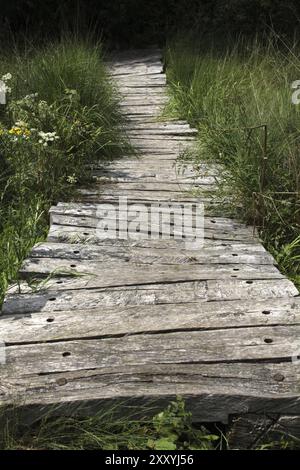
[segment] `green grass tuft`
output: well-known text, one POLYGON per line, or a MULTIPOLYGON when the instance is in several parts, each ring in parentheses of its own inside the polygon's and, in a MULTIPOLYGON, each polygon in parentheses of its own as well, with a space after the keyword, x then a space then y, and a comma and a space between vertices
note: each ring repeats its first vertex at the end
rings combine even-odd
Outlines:
POLYGON ((253 223, 260 228, 260 233, 267 247, 274 253, 284 269, 294 280, 299 282, 300 228, 300 106, 292 103, 292 83, 300 77, 299 45, 295 44, 289 47, 274 36, 252 40, 240 40, 233 43, 223 42, 219 48, 218 42, 198 41, 194 38, 177 39, 169 45, 166 56, 168 79, 171 97, 169 111, 173 115, 187 120, 199 130, 198 152, 190 158, 196 163, 204 159, 220 163, 224 166, 224 176, 220 191, 234 194, 233 202, 235 214, 248 223, 253 223), (265 150, 265 137, 268 144, 265 150))
POLYGON ((45 237, 47 231, 49 206, 61 200, 67 200, 73 196, 78 185, 89 183, 91 175, 91 164, 100 161, 108 161, 115 157, 130 153, 131 149, 125 139, 120 124, 124 121, 119 108, 119 97, 108 75, 104 64, 101 44, 95 44, 73 37, 69 37, 58 42, 39 47, 29 44, 25 48, 1 53, 0 78, 4 75, 11 74, 7 81, 12 93, 7 94, 7 104, 0 106, 0 305, 8 284, 17 278, 17 274, 20 264, 32 246, 45 237), (48 133, 58 136, 51 139, 48 133))

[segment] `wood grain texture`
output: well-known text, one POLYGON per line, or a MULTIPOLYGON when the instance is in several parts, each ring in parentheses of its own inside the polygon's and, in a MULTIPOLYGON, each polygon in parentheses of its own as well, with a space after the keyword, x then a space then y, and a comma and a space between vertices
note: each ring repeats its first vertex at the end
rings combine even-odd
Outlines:
POLYGON ((157 333, 175 331, 210 330, 219 330, 225 328, 229 328, 300 325, 300 304, 299 299, 276 299, 257 302, 249 301, 238 301, 176 304, 127 306, 116 308, 109 308, 97 307, 93 309, 58 311, 51 314, 47 312, 29 313, 17 316, 8 316, 1 319, 1 336, 7 345, 60 341, 72 339, 97 337, 99 338, 146 333, 157 333))
POLYGON ((91 414, 109 404, 118 404, 123 415, 126 411, 132 415, 134 409, 137 415, 144 415, 147 411, 152 414, 162 409, 180 394, 187 402, 187 410, 192 412, 194 420, 202 422, 217 421, 227 422, 228 415, 241 415, 249 413, 268 413, 299 414, 299 402, 298 398, 299 384, 299 371, 295 371, 293 365, 286 363, 273 364, 261 363, 249 364, 245 363, 223 364, 174 364, 171 369, 169 364, 158 364, 121 368, 116 366, 108 371, 103 369, 67 371, 55 374, 36 375, 36 374, 18 376, 8 375, 1 377, 0 399, 2 404, 8 404, 13 400, 21 405, 36 405, 36 410, 30 407, 28 412, 31 420, 36 413, 36 419, 47 412, 47 404, 53 412, 59 414, 82 415, 91 414), (57 405, 56 411, 53 410, 53 405, 57 405))
POLYGON ((255 303, 258 299, 271 301, 278 299, 298 296, 298 292, 294 285, 288 280, 258 280, 249 282, 237 279, 220 281, 205 281, 162 284, 156 284, 107 288, 95 288, 86 290, 77 282, 72 279, 62 278, 53 278, 31 287, 26 283, 10 287, 1 312, 6 315, 13 314, 21 314, 42 311, 52 312, 61 310, 88 309, 100 307, 104 308, 109 307, 133 305, 158 305, 211 302, 218 301, 231 301, 238 300, 243 301, 250 300, 255 303))

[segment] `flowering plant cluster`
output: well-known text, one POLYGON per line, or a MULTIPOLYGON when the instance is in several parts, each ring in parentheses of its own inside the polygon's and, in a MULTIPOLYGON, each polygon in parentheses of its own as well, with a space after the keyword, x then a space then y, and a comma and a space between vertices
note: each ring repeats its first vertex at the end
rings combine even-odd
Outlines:
MULTIPOLYGON (((55 199, 60 192, 65 195, 65 187, 71 187, 82 179, 86 174, 86 158, 97 153, 101 148, 98 141, 100 129, 94 124, 92 111, 79 105, 80 96, 75 89, 66 89, 60 100, 50 104, 45 100, 40 99, 38 93, 31 93, 20 99, 14 99, 13 91, 10 87, 11 96, 0 119, 0 156, 3 165, 13 176, 4 190, 18 190, 22 185, 22 191, 29 189, 33 186, 47 198, 55 199)), ((1 78, 5 83, 12 78, 11 74, 6 74, 1 78)))

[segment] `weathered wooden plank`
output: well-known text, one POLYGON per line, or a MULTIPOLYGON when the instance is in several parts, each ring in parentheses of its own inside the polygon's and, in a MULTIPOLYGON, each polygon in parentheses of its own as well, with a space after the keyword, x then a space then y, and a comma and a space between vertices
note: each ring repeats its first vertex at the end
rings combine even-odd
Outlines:
POLYGON ((124 85, 119 84, 117 88, 118 92, 122 95, 128 97, 143 95, 152 96, 165 96, 166 94, 166 90, 165 85, 158 86, 154 87, 145 87, 141 86, 136 88, 124 85))
POLYGON ((196 197, 190 196, 187 192, 185 198, 179 196, 177 192, 172 193, 170 192, 165 192, 137 191, 131 190, 133 191, 111 190, 107 189, 102 191, 82 190, 78 191, 78 199, 83 202, 92 203, 102 202, 103 203, 110 202, 114 203, 119 201, 120 197, 126 197, 129 204, 139 203, 140 204, 152 204, 165 202, 172 203, 182 202, 191 203, 200 203, 204 204, 205 210, 209 211, 209 207, 215 206, 222 203, 223 204, 227 202, 216 198, 213 200, 208 197, 196 197))
POLYGON ((204 247, 200 251, 180 249, 175 250, 169 248, 160 249, 152 247, 148 248, 124 246, 110 246, 84 245, 76 245, 60 243, 42 243, 35 246, 30 253, 30 258, 52 258, 90 260, 97 260, 101 262, 117 259, 143 264, 229 264, 274 264, 274 259, 270 254, 261 250, 259 251, 247 250, 247 245, 242 246, 242 249, 237 246, 237 249, 224 247, 224 251, 220 252, 220 250, 213 247, 204 247))
POLYGON ((168 148, 168 149, 172 148, 176 149, 185 146, 188 148, 192 147, 195 143, 196 140, 185 137, 181 137, 181 139, 176 136, 172 138, 166 136, 162 139, 156 139, 156 137, 152 138, 151 136, 146 136, 144 135, 142 139, 139 135, 130 137, 130 140, 133 145, 137 147, 147 147, 154 148, 158 147, 162 149, 168 148))
POLYGON ((166 284, 155 284, 139 286, 82 290, 70 278, 52 278, 45 282, 31 287, 26 283, 22 283, 9 289, 8 294, 4 302, 2 310, 3 315, 16 314, 22 314, 43 311, 51 312, 63 310, 69 310, 101 308, 130 305, 160 304, 162 305, 178 303, 200 303, 209 301, 250 300, 267 300, 286 297, 293 297, 298 295, 298 291, 292 283, 286 279, 278 280, 256 280, 251 284, 237 279, 218 281, 218 286, 212 281, 189 282, 166 284))
POLYGON ((290 299, 266 300, 253 303, 248 301, 211 302, 198 304, 191 304, 145 305, 105 309, 101 308, 52 312, 40 312, 17 316, 6 316, 1 319, 1 337, 6 345, 61 341, 75 339, 111 337, 132 334, 201 330, 231 328, 294 325, 300 325, 300 306, 299 299, 290 299))
POLYGON ((120 262, 99 264, 91 261, 87 262, 78 260, 74 262, 66 260, 54 259, 33 258, 25 260, 20 270, 20 275, 23 279, 57 277, 69 277, 73 288, 87 289, 126 286, 132 286, 163 283, 170 283, 185 282, 232 279, 232 278, 243 280, 247 283, 257 280, 276 279, 282 279, 285 277, 272 265, 242 265, 238 268, 234 265, 167 265, 136 265, 123 262, 121 267, 120 262))
POLYGON ((162 85, 166 85, 166 79, 164 75, 160 74, 146 74, 143 76, 143 80, 139 80, 138 78, 131 77, 125 76, 127 75, 119 76, 118 76, 116 81, 118 86, 135 87, 133 88, 140 87, 144 87, 146 84, 149 88, 158 86, 159 87, 161 87, 162 85))
POLYGON ((189 134, 185 135, 168 134, 164 133, 159 134, 151 133, 151 131, 147 131, 141 132, 137 130, 127 130, 127 136, 131 139, 133 144, 136 144, 137 139, 142 142, 155 141, 157 146, 161 144, 161 142, 166 142, 170 145, 175 142, 175 143, 182 144, 186 143, 190 144, 191 143, 195 143, 194 137, 189 134))
MULTIPOLYGON (((49 211, 52 215, 65 215, 85 217, 97 217, 97 211, 103 208, 102 204, 66 203, 61 203, 56 206, 52 206, 49 211)), ((227 231, 226 230, 243 232, 253 238, 253 227, 242 223, 237 220, 224 217, 212 217, 204 216, 204 227, 208 229, 227 231)), ((184 207, 184 203, 179 203, 176 207, 171 204, 165 205, 158 205, 151 207, 154 214, 158 212, 162 214, 177 210, 184 207)), ((128 212, 131 206, 127 206, 124 201, 124 205, 115 204, 115 207, 118 213, 124 212, 128 212)), ((149 206, 133 206, 131 210, 143 213, 149 213, 149 206)), ((171 224, 173 220, 171 216, 171 224)), ((102 212, 100 212, 101 216, 102 218, 102 212)))
POLYGON ((129 97, 127 97, 120 102, 120 106, 123 107, 129 105, 129 106, 134 105, 151 105, 156 104, 160 105, 165 104, 168 102, 168 97, 162 94, 156 95, 145 95, 139 94, 137 95, 132 95, 129 97))
MULTIPOLYGON (((115 227, 117 232, 119 228, 118 220, 126 221, 121 228, 126 231, 129 226, 136 231, 150 235, 149 232, 153 235, 160 233, 164 230, 165 238, 167 238, 167 229, 170 229, 171 234, 177 234, 180 239, 186 236, 195 236, 195 219, 186 220, 183 231, 180 230, 179 224, 182 220, 176 221, 173 211, 181 211, 180 207, 168 207, 140 205, 125 204, 123 200, 124 206, 117 204, 109 206, 109 209, 114 212, 107 214, 105 220, 112 220, 116 222, 115 227)), ((54 231, 56 225, 65 226, 74 226, 75 230, 85 227, 91 229, 101 228, 100 224, 103 219, 103 211, 107 207, 99 204, 96 209, 73 208, 63 210, 59 207, 51 210, 51 224, 55 226, 49 229, 54 231)), ((255 241, 256 237, 254 235, 253 228, 237 224, 218 221, 217 218, 210 219, 207 217, 203 219, 204 238, 214 238, 219 239, 255 241)), ((199 228, 202 221, 197 221, 199 228)))
POLYGON ((300 414, 293 415, 291 411, 289 411, 290 414, 278 416, 276 420, 272 426, 270 426, 266 433, 257 443, 258 450, 261 446, 261 445, 267 443, 271 444, 273 448, 281 450, 285 448, 286 443, 291 444, 290 449, 299 449, 300 427, 300 414))
POLYGON ((175 364, 240 362, 249 361, 267 361, 271 362, 282 361, 288 362, 299 345, 300 324, 287 326, 272 326, 256 328, 239 328, 237 333, 236 328, 230 329, 181 332, 173 332, 161 334, 152 334, 126 335, 120 338, 89 339, 60 342, 12 346, 6 348, 6 362, 4 374, 12 376, 24 375, 37 374, 49 374, 87 369, 103 369, 109 371, 119 367, 140 366, 150 364, 175 364))
MULTIPOLYGON (((98 246, 105 246, 105 245, 138 247, 158 249, 173 249, 177 250, 181 248, 187 249, 184 240, 177 240, 173 239, 167 240, 161 239, 159 240, 155 239, 149 240, 145 239, 139 240, 125 240, 108 238, 104 239, 99 238, 93 230, 89 229, 86 231, 81 228, 77 227, 78 233, 75 232, 76 227, 72 227, 64 226, 62 231, 60 227, 51 226, 49 234, 50 238, 56 234, 60 234, 70 238, 80 236, 89 241, 89 244, 92 244, 92 237, 96 240, 98 246)), ((223 252, 226 247, 233 250, 239 249, 244 250, 244 247, 247 247, 247 251, 265 251, 259 241, 255 238, 247 239, 242 241, 229 239, 225 240, 215 235, 210 237, 210 233, 206 229, 203 247, 213 246, 215 250, 220 250, 223 252)), ((86 208, 81 204, 82 209, 75 207, 78 205, 70 203, 70 204, 78 214, 86 208)), ((72 243, 78 244, 75 239, 72 243)), ((229 234, 224 234, 227 236, 230 238, 229 234)))
POLYGON ((191 282, 169 284, 158 284, 130 287, 123 287, 107 289, 78 290, 71 280, 66 278, 53 278, 39 285, 30 287, 27 283, 23 283, 10 289, 2 308, 3 315, 29 313, 43 311, 52 312, 62 310, 88 309, 130 305, 159 304, 176 303, 197 302, 206 300, 206 282, 191 283, 191 282))
POLYGON ((103 241, 103 244, 74 244, 45 242, 37 243, 30 252, 30 256, 45 257, 78 257, 84 259, 89 259, 96 258, 106 252, 110 253, 132 253, 157 256, 179 256, 192 256, 196 259, 201 259, 206 256, 211 257, 219 257, 231 255, 233 264, 238 256, 242 255, 267 257, 270 261, 274 262, 273 258, 260 243, 254 244, 235 242, 227 242, 221 245, 218 240, 214 240, 206 239, 201 250, 188 250, 183 244, 173 240, 143 240, 139 241, 119 240, 108 240, 108 242, 103 241))
POLYGON ((151 203, 164 202, 187 202, 202 203, 206 205, 219 204, 225 201, 216 198, 212 199, 211 194, 204 196, 191 195, 189 192, 183 193, 173 191, 129 190, 118 190, 118 188, 101 187, 98 189, 82 189, 78 190, 78 193, 82 202, 95 202, 114 201, 119 200, 120 197, 127 197, 129 204, 137 201, 142 203, 147 201, 151 203))
MULTIPOLYGON (((170 241, 161 236, 159 241, 159 232, 154 229, 152 232, 152 239, 150 239, 150 235, 145 231, 141 230, 138 236, 138 232, 134 234, 135 238, 129 236, 127 242, 122 240, 112 239, 109 235, 107 239, 103 239, 103 233, 97 233, 97 228, 75 226, 71 225, 56 225, 52 224, 49 231, 48 237, 48 241, 67 241, 70 243, 87 243, 104 244, 131 243, 140 241, 141 243, 145 239, 151 243, 157 241, 161 243, 170 241)), ((213 240, 218 240, 225 243, 228 242, 241 242, 249 244, 256 244, 257 240, 256 238, 252 238, 245 236, 241 237, 237 234, 228 232, 224 232, 212 231, 207 228, 204 232, 204 245, 206 239, 213 240)), ((186 240, 178 235, 176 242, 185 246, 186 240)), ((116 235, 118 235, 118 231, 116 231, 116 235)))
POLYGON ((125 60, 110 60, 106 62, 105 63, 108 68, 112 68, 116 70, 121 69, 125 67, 133 66, 133 67, 137 66, 154 65, 163 67, 162 66, 162 55, 161 53, 157 53, 150 56, 146 56, 139 58, 132 58, 125 60))
POLYGON ((135 121, 133 122, 129 120, 125 123, 121 125, 127 129, 130 129, 146 131, 167 131, 182 132, 186 132, 191 131, 195 133, 196 129, 192 129, 185 121, 172 120, 168 120, 168 121, 156 118, 156 121, 141 121, 139 122, 135 121))
POLYGON ((230 430, 227 436, 229 449, 248 450, 258 450, 267 448, 284 450, 287 443, 293 444, 298 444, 300 433, 300 415, 286 415, 280 416, 277 414, 272 413, 270 414, 248 414, 234 418, 230 426, 230 430))
POLYGON ((187 183, 190 184, 213 185, 218 182, 218 177, 214 175, 205 175, 197 177, 190 173, 178 174, 175 169, 170 169, 169 173, 162 168, 158 171, 144 168, 138 168, 134 170, 118 168, 114 169, 111 168, 106 171, 96 170, 93 173, 93 179, 94 179, 100 182, 110 181, 129 182, 133 183, 139 181, 146 183, 170 183, 183 184, 187 183))
MULTIPOLYGON (((124 238, 124 232, 126 237, 132 240, 151 239, 162 239, 174 238, 184 243, 199 236, 199 230, 197 233, 193 226, 193 222, 189 225, 185 226, 183 231, 175 225, 168 224, 165 228, 155 222, 149 223, 145 222, 139 224, 129 212, 128 217, 128 224, 124 225, 122 235, 119 234, 119 227, 116 223, 116 229, 112 237, 108 233, 107 238, 124 238)), ((71 233, 76 233, 80 236, 91 237, 98 239, 104 238, 103 230, 100 225, 100 220, 92 217, 85 216, 79 219, 76 217, 51 213, 51 225, 49 233, 49 239, 59 233, 67 235, 71 233)), ((240 229, 242 228, 233 229, 229 226, 214 227, 213 224, 204 226, 204 231, 203 235, 204 239, 240 241, 247 243, 255 243, 256 239, 248 228, 240 229)), ((201 248, 203 244, 202 233, 200 233, 201 239, 199 242, 197 249, 201 248)), ((112 221, 118 218, 117 211, 114 219, 112 215, 112 221)), ((188 250, 188 245, 184 247, 188 250)), ((126 218, 126 211, 124 215, 126 218)))
POLYGON ((155 115, 161 112, 162 112, 164 106, 162 105, 150 105, 144 104, 146 105, 128 105, 122 106, 122 112, 126 115, 155 115))
POLYGON ((258 443, 266 434, 268 429, 273 425, 277 418, 264 415, 248 414, 247 414, 233 418, 230 424, 229 431, 226 435, 229 449, 236 450, 254 450, 258 444, 258 443))
POLYGON ((203 186, 211 188, 214 187, 214 180, 212 183, 212 179, 208 180, 204 178, 202 184, 201 184, 190 179, 189 182, 181 183, 174 178, 174 181, 154 181, 149 182, 145 181, 139 181, 138 183, 132 182, 123 182, 115 183, 117 188, 122 189, 146 190, 157 191, 178 191, 183 192, 192 190, 196 187, 203 186))
MULTIPOLYGON (((179 394, 185 399, 188 410, 193 413, 193 420, 201 422, 227 422, 228 416, 246 413, 259 413, 263 410, 267 413, 271 411, 279 413, 299 413, 298 387, 299 383, 299 372, 289 363, 273 364, 260 364, 235 363, 233 364, 211 364, 173 364, 171 369, 168 364, 148 365, 114 369, 107 372, 101 368, 93 370, 80 370, 55 374, 10 376, 1 378, 1 404, 9 403, 17 398, 20 405, 37 404, 42 407, 43 413, 47 412, 45 405, 60 405, 56 413, 90 415, 99 409, 103 409, 106 403, 119 403, 121 412, 126 414, 126 408, 139 410, 144 414, 148 408, 152 414, 154 409, 161 410, 179 394), (16 391, 12 397, 12 390, 16 391)), ((31 419, 34 411, 31 406, 29 412, 31 419)), ((35 413, 40 416, 42 410, 38 408, 35 413)))
POLYGON ((261 282, 257 280, 250 279, 246 280, 233 279, 229 279, 225 282, 222 280, 207 280, 207 297, 209 301, 226 300, 233 300, 249 298, 264 299, 267 297, 271 297, 298 296, 299 292, 291 281, 283 279, 279 282, 273 282, 268 283, 265 281, 261 282))
POLYGON ((162 185, 166 183, 168 184, 185 185, 185 184, 197 186, 198 185, 207 185, 213 186, 216 182, 217 178, 213 176, 207 176, 199 177, 189 176, 185 177, 171 172, 158 174, 150 172, 136 171, 132 173, 130 172, 124 172, 116 170, 110 172, 108 171, 104 173, 98 171, 91 177, 99 183, 103 182, 104 183, 135 183, 140 182, 141 184, 148 183, 153 183, 162 185))
POLYGON ((142 157, 144 154, 148 154, 150 153, 154 156, 159 155, 170 154, 175 156, 174 159, 176 159, 180 153, 194 148, 194 144, 192 141, 190 144, 187 142, 175 142, 173 143, 165 142, 162 140, 157 142, 152 146, 150 140, 148 143, 147 141, 139 143, 132 139, 130 139, 130 143, 133 145, 136 150, 138 155, 142 157))
MULTIPOLYGON (((105 168, 101 165, 94 165, 93 168, 103 171, 117 170, 126 169, 132 171, 132 172, 142 170, 154 171, 158 174, 162 171, 167 171, 167 168, 171 173, 174 169, 179 174, 187 174, 197 176, 195 173, 195 169, 192 165, 182 166, 174 157, 170 158, 166 155, 159 159, 157 155, 146 154, 141 158, 116 160, 110 165, 105 168)), ((199 171, 203 176, 220 174, 220 167, 211 165, 199 165, 199 171)))
POLYGON ((216 189, 214 180, 213 183, 211 177, 209 181, 205 178, 203 178, 202 183, 196 181, 190 180, 186 182, 181 183, 174 178, 174 181, 150 181, 150 182, 142 180, 138 182, 127 181, 123 182, 114 182, 106 181, 102 178, 103 187, 111 186, 119 189, 130 190, 172 191, 176 191, 180 192, 191 191, 194 189, 200 188, 203 186, 210 190, 216 189))
POLYGON ((127 134, 129 135, 140 137, 141 139, 150 137, 159 140, 166 139, 164 138, 179 140, 192 140, 195 135, 195 131, 191 130, 189 131, 184 129, 180 130, 164 129, 158 129, 160 128, 154 129, 135 129, 135 127, 126 129, 127 134))
POLYGON ((144 76, 150 76, 158 74, 162 75, 162 66, 159 62, 158 64, 153 64, 145 65, 147 64, 139 65, 132 65, 125 67, 113 68, 109 68, 109 72, 111 76, 113 76, 116 81, 118 81, 120 77, 128 77, 129 80, 132 75, 136 81, 136 77, 141 77, 142 80, 144 76))
POLYGON ((175 119, 162 120, 157 117, 155 121, 148 120, 139 122, 135 122, 127 121, 125 125, 125 126, 129 128, 153 129, 174 129, 185 130, 190 129, 189 125, 186 121, 182 120, 175 119))
POLYGON ((113 75, 121 73, 121 74, 133 71, 146 70, 159 69, 161 74, 163 70, 163 65, 160 57, 157 56, 150 59, 146 59, 138 60, 137 59, 130 61, 122 62, 106 62, 106 66, 107 70, 113 74, 113 75))

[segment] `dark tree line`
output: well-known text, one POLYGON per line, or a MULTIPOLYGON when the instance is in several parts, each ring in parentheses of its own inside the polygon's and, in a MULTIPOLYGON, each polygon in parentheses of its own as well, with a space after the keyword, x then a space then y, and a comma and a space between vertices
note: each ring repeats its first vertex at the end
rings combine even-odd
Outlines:
POLYGON ((61 29, 72 28, 76 27, 80 30, 94 28, 108 39, 126 43, 159 41, 163 41, 166 35, 181 30, 197 29, 201 32, 209 32, 252 33, 272 28, 282 33, 289 34, 297 29, 300 16, 300 0, 145 0, 0 0, 1 30, 23 31, 29 32, 33 34, 53 35, 58 34, 61 29))

